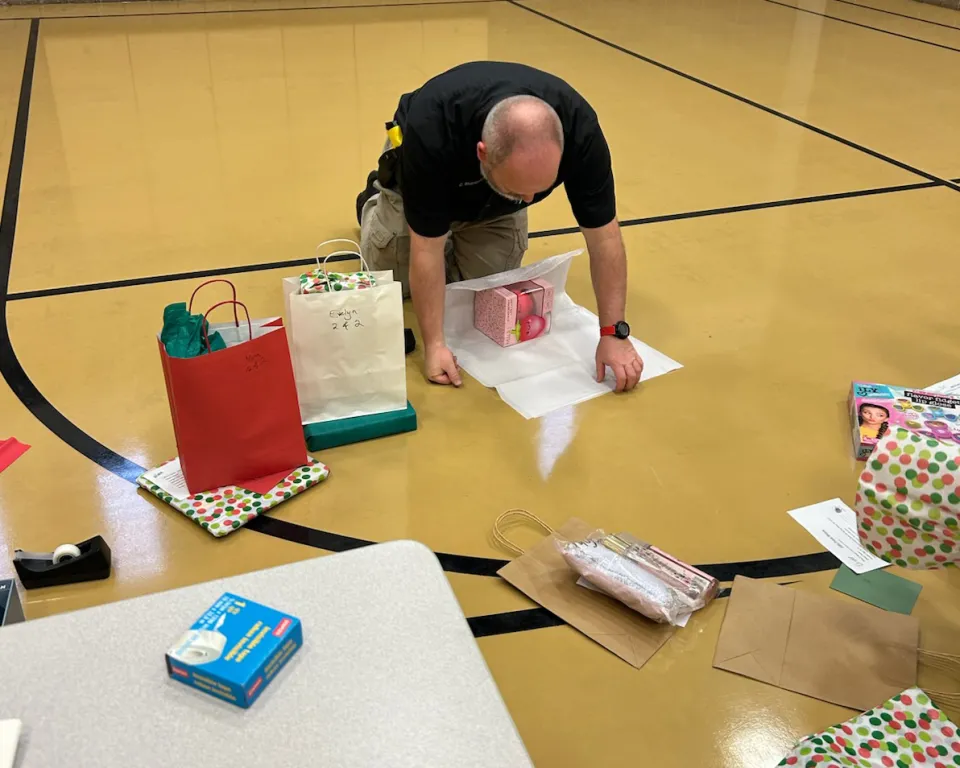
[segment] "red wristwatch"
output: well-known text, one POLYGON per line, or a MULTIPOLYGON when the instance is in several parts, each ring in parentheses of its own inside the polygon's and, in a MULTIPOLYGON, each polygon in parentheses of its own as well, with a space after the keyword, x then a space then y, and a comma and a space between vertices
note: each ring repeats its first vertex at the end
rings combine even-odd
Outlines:
POLYGON ((630 335, 630 327, 626 321, 621 321, 609 326, 601 326, 600 331, 600 337, 613 336, 619 339, 627 339, 630 335))

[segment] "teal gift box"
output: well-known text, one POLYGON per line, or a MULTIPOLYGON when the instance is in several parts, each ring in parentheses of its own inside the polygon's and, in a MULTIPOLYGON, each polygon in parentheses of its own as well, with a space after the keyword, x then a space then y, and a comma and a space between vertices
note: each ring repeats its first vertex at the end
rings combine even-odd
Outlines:
POLYGON ((192 625, 165 655, 169 675, 173 679, 243 708, 248 708, 261 694, 270 682, 302 645, 302 626, 299 619, 234 594, 225 593, 192 625))
POLYGON ((308 451, 318 451, 381 437, 417 430, 417 414, 412 406, 408 401, 406 408, 382 413, 306 424, 303 428, 308 451))

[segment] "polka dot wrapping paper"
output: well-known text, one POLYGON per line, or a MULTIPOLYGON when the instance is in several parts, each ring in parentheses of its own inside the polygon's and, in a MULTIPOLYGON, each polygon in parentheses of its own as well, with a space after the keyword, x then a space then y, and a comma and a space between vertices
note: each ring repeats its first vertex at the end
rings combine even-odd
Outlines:
POLYGON ((960 446, 917 434, 904 428, 895 428, 879 441, 861 474, 855 501, 860 539, 867 549, 891 563, 910 569, 932 569, 956 564, 960 557, 960 446))
POLYGON ((326 465, 311 458, 308 464, 295 469, 282 481, 265 493, 257 493, 235 486, 225 486, 212 491, 192 495, 184 499, 176 499, 141 475, 136 482, 147 491, 202 527, 215 537, 222 537, 240 528, 251 520, 326 479, 330 471, 326 465))
POLYGON ((903 692, 879 706, 849 721, 802 740, 778 765, 800 768, 946 768, 960 766, 960 739, 957 728, 920 688, 914 688, 903 692))
POLYGON ((376 286, 376 278, 372 273, 361 271, 350 273, 325 272, 322 267, 299 276, 300 294, 319 293, 331 291, 354 290, 360 290, 376 286))

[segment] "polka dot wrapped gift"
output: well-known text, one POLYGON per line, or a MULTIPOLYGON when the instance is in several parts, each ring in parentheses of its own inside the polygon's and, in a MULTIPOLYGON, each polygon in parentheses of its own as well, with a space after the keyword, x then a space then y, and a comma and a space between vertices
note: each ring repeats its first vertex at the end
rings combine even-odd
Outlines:
POLYGON ((372 273, 360 271, 348 273, 325 272, 319 268, 300 276, 300 294, 306 294, 320 292, 350 290, 360 290, 373 287, 377 284, 376 278, 372 273))
POLYGON ((922 690, 914 687, 894 697, 880 706, 844 723, 801 741, 778 765, 800 768, 946 768, 960 766, 960 740, 956 727, 922 690))
POLYGON ((902 428, 895 428, 879 441, 860 477, 855 503, 860 539, 868 550, 888 561, 907 568, 935 568, 956 564, 960 559, 960 445, 919 435, 902 428))
POLYGON ((310 457, 309 463, 295 469, 266 493, 258 493, 236 486, 228 486, 183 498, 175 498, 142 475, 136 479, 140 486, 196 523, 216 537, 222 537, 240 528, 254 518, 326 479, 330 471, 326 465, 310 457))
POLYGON ((330 252, 321 262, 319 255, 316 269, 299 276, 299 294, 306 294, 368 289, 377 285, 377 278, 368 268, 362 254, 358 243, 347 239, 332 239, 324 242, 317 246, 318 255, 326 246, 336 243, 345 244, 350 248, 330 252), (327 260, 334 257, 354 257, 361 262, 362 271, 341 273, 326 271, 327 260))

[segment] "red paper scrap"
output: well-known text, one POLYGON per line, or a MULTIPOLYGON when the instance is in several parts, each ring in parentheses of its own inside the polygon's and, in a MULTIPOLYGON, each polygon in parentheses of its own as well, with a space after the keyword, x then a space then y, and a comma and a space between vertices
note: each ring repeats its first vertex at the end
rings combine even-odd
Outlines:
POLYGON ((5 440, 0 440, 0 472, 4 471, 8 467, 28 450, 32 446, 21 443, 16 439, 11 437, 5 440))

